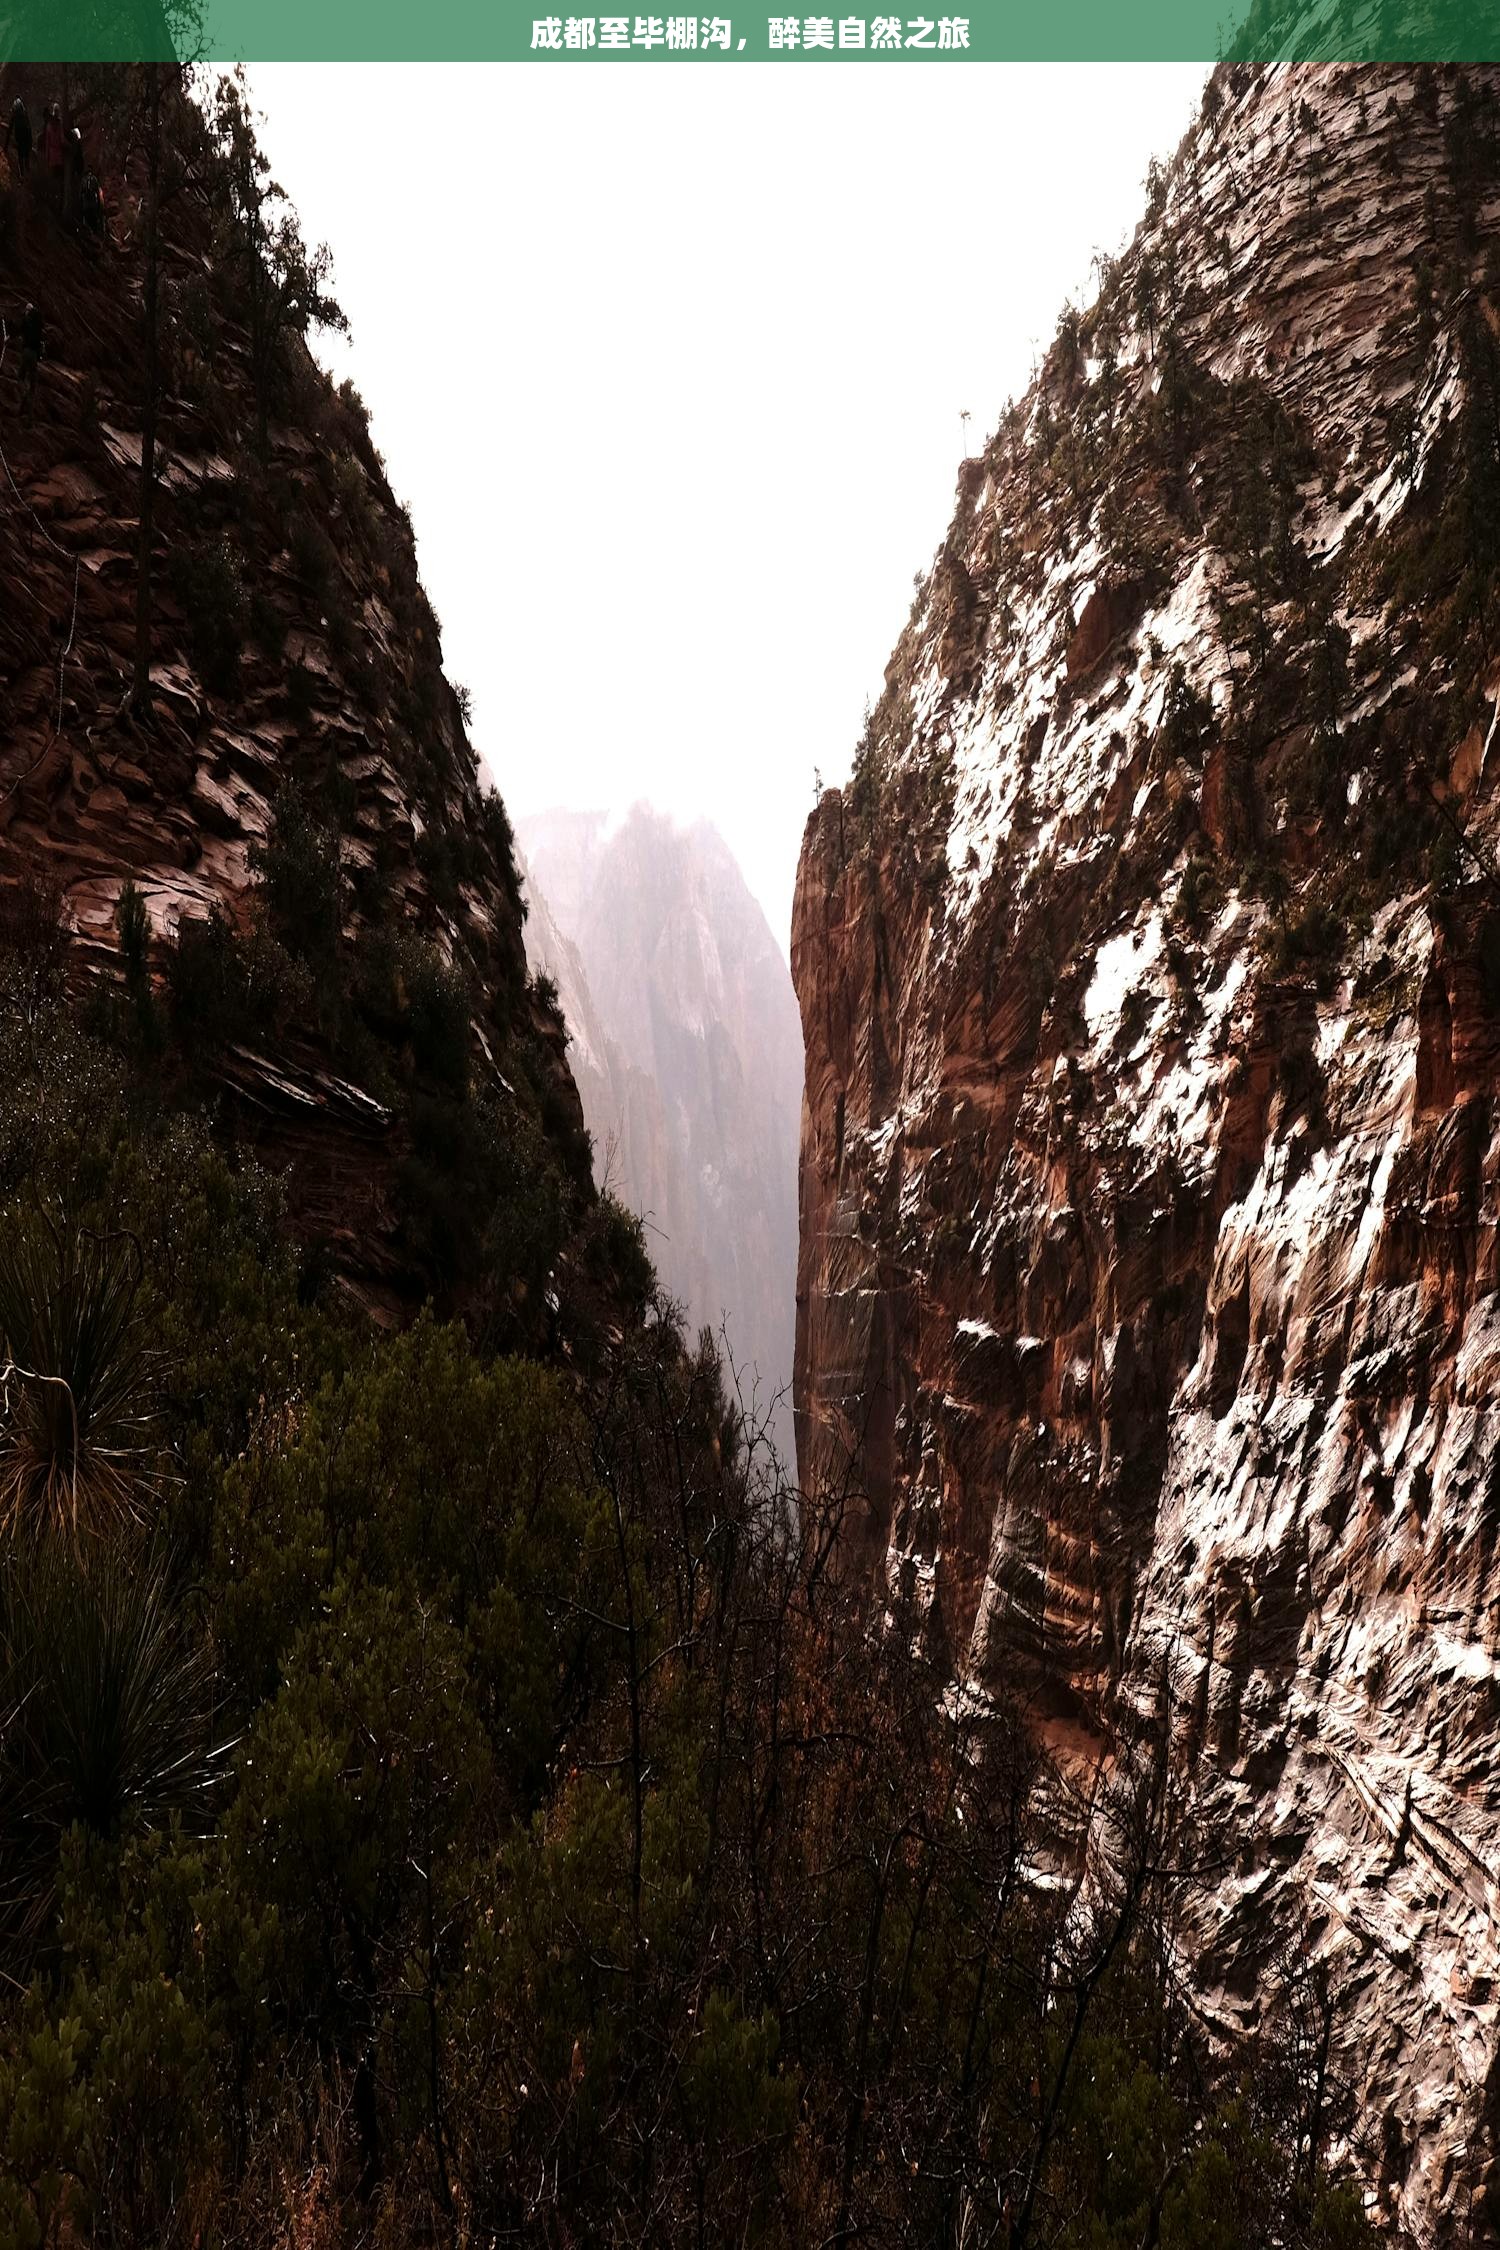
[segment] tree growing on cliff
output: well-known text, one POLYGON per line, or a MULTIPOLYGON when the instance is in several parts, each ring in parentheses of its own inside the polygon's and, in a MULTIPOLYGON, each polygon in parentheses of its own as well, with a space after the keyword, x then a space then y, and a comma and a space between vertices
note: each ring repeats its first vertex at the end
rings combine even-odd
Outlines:
POLYGON ((1482 643, 1488 653, 1491 586, 1500 557, 1500 349, 1487 319, 1472 301, 1465 305, 1459 324, 1458 341, 1465 386, 1462 414, 1462 501, 1473 606, 1479 622, 1482 643))
POLYGON ((188 77, 203 48, 202 0, 164 0, 163 13, 173 59, 151 59, 137 65, 133 129, 144 153, 145 189, 141 217, 144 257, 142 296, 143 378, 138 522, 135 639, 130 705, 141 716, 150 710, 157 439, 161 400, 161 224, 164 205, 183 184, 188 173, 178 142, 163 131, 167 105, 184 94, 188 77))
POLYGON ((250 340, 250 365, 256 401, 258 441, 263 454, 269 443, 269 413, 288 344, 304 341, 311 329, 347 332, 347 320, 331 293, 332 257, 326 245, 308 250, 296 215, 278 184, 258 143, 242 73, 237 72, 220 80, 211 116, 225 214, 224 247, 243 297, 250 340))

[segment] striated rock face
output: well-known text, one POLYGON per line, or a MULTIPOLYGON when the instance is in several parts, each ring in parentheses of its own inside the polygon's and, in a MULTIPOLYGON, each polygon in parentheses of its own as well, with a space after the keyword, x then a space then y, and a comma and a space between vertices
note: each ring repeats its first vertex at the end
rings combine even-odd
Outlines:
POLYGON ((1418 2243, 1494 2240, 1500 1978, 1500 948, 1493 519, 1497 450, 1495 73, 1220 70, 1199 124, 1149 192, 1148 218, 1086 315, 1067 314, 1035 386, 961 475, 955 519, 896 650, 850 786, 824 796, 804 837, 791 955, 806 1042, 795 1404, 804 1479, 855 1473, 866 1498, 850 1546, 972 1697, 1020 1680, 1042 1733, 1084 1779, 1135 1740, 1168 1741, 1180 1783, 1234 1838, 1235 1863, 1194 1907, 1190 1970, 1212 2023, 1253 2026, 1276 1951, 1295 1939, 1339 1992, 1361 2152, 1392 2230, 1418 2243))
MULTIPOLYGON (((128 878, 144 896, 160 971, 179 926, 218 912, 243 934, 256 916, 255 852, 271 831, 278 794, 289 791, 339 839, 347 952, 378 934, 420 938, 468 984, 480 1078, 498 1103, 549 1115, 551 1136, 578 1169, 583 1125, 558 1019, 529 994, 509 826, 497 797, 484 795, 456 695, 443 676, 438 624, 419 582, 410 522, 392 495, 355 394, 335 392, 296 343, 260 444, 242 261, 193 108, 167 104, 160 329, 162 376, 153 549, 152 715, 127 710, 134 658, 145 358, 142 316, 144 178, 130 123, 126 72, 73 72, 74 110, 105 188, 111 239, 94 257, 58 225, 40 194, 0 187, 0 311, 11 335, 0 387, 0 909, 25 881, 59 886, 84 968, 114 974, 118 894, 128 878), (47 342, 31 420, 20 414, 18 320, 32 298, 43 311, 47 342)), ((273 1163, 289 1166, 294 1217, 374 1308, 396 1310, 425 1286, 395 1228, 392 1186, 410 1153, 399 1117, 334 1054, 318 1007, 292 1007, 271 1040, 225 1048, 221 1095, 273 1163)), ((11 69, 3 99, 23 90, 38 114, 57 74, 11 69)))
POLYGON ((556 982, 570 1034, 569 1058, 593 1141, 597 1177, 646 1220, 650 1249, 664 1284, 699 1326, 723 1327, 747 1383, 758 1375, 762 1411, 772 1407, 772 1432, 789 1462, 796 1249, 795 1166, 801 1083, 801 1049, 796 1006, 785 962, 732 854, 710 824, 683 829, 640 804, 616 824, 599 815, 554 812, 519 822, 531 908, 525 936, 533 967, 556 982))

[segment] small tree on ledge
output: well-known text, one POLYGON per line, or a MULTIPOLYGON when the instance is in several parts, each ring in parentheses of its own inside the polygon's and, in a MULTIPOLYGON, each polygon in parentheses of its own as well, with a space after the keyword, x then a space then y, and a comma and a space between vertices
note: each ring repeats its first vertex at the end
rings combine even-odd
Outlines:
POLYGON ((223 168, 228 210, 226 253, 241 282, 249 334, 251 376, 256 397, 258 441, 262 452, 266 451, 273 392, 285 345, 317 328, 347 333, 347 319, 331 293, 332 255, 325 244, 309 252, 295 212, 275 180, 258 142, 240 71, 220 79, 210 117, 223 168))

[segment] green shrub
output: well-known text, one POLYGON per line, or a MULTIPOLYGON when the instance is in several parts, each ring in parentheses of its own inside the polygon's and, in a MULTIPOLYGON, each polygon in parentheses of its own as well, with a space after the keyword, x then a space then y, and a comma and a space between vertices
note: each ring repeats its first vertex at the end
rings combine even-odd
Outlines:
POLYGON ((61 883, 31 864, 23 868, 19 879, 0 887, 0 1010, 33 1025, 58 1010, 66 990, 72 934, 65 915, 65 894, 61 883))
POLYGON ((402 933, 394 936, 380 933, 363 946, 356 960, 353 993, 364 1024, 390 1048, 408 1050, 414 1068, 425 1078, 461 1096, 469 1085, 471 998, 464 975, 431 942, 402 933))
POLYGON ((251 607, 238 555, 228 536, 221 533, 178 549, 172 561, 172 584, 188 618, 194 661, 206 684, 217 694, 231 695, 237 685, 241 651, 251 623, 251 607))
POLYGON ((216 908, 205 917, 182 920, 165 955, 165 978, 171 1024, 188 1057, 217 1053, 225 1046, 260 1037, 287 1021, 313 1014, 316 992, 308 969, 266 931, 253 929, 243 938, 216 908))
POLYGON ((1172 666, 1157 745, 1158 754, 1164 769, 1181 762, 1196 767, 1201 765, 1203 747, 1213 728, 1214 712, 1211 698, 1192 686, 1181 663, 1176 661, 1172 666))
POLYGON ((316 965, 329 963, 338 947, 342 931, 343 895, 340 842, 337 834, 314 819, 297 791, 283 786, 274 801, 270 834, 264 843, 251 847, 251 866, 260 877, 269 929, 290 951, 316 965))
POLYGON ((435 948, 418 942, 406 949, 403 968, 406 996, 407 1032, 417 1070, 453 1088, 462 1090, 468 1085, 471 1005, 465 979, 435 948))
POLYGON ((462 903, 461 887, 464 876, 461 854, 447 828, 429 825, 417 839, 415 851, 416 862, 427 882, 436 903, 450 913, 457 911, 462 903))
POLYGON ((131 1830, 183 1822, 205 1826, 222 1764, 211 1725, 215 1696, 210 1653, 185 1620, 181 1598, 161 1555, 105 1542, 86 1551, 55 1539, 12 1546, 0 1561, 0 1653, 17 1716, 0 1737, 0 1826, 9 1878, 4 1901, 13 1938, 35 1928, 50 1896, 60 1842, 74 1822, 109 1842, 131 1830))
POLYGON ((144 898, 128 877, 121 889, 115 908, 122 974, 136 1037, 147 1051, 154 1051, 160 1043, 161 1026, 153 988, 150 963, 151 925, 144 898))
POLYGON ((217 908, 204 917, 184 917, 178 924, 167 951, 165 973, 169 1005, 175 1028, 192 1046, 201 1042, 215 1046, 234 1036, 246 1017, 247 974, 239 942, 231 923, 217 908))
POLYGON ((288 531, 290 553, 297 572, 309 590, 318 598, 325 596, 339 573, 338 553, 326 528, 304 507, 293 515, 288 531))
POLYGON ((249 620, 250 635, 268 660, 274 664, 279 662, 284 652, 288 627, 287 620, 278 603, 263 588, 257 587, 250 597, 249 620))
POLYGON ((0 1383, 0 1535, 55 1530, 70 1534, 132 1516, 142 1506, 154 1459, 140 1251, 129 1237, 101 1235, 77 1224, 71 1214, 38 1211, 8 1213, 0 1230, 0 1339, 5 1361, 0 1383))
POLYGON ((306 724, 316 706, 318 693, 317 675, 303 663, 299 662, 289 668, 285 677, 285 683, 289 712, 295 724, 300 727, 306 724))
POLYGON ((1330 990, 1347 935, 1344 921, 1332 906, 1316 898, 1308 898, 1266 923, 1263 938, 1267 959, 1275 974, 1284 975, 1303 967, 1313 970, 1320 989, 1330 990))

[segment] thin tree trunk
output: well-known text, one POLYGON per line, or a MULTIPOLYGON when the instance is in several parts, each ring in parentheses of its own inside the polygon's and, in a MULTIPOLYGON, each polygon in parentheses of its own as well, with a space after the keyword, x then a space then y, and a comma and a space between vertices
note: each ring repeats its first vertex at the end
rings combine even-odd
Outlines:
POLYGON ((900 1831, 889 1843, 877 1875, 871 1920, 868 1932, 854 2060, 845 2131, 837 2222, 827 2241, 829 2246, 847 2243, 853 2233, 853 2205, 854 2183, 864 2118, 867 2059, 874 2016, 882 1932, 886 1908, 891 1861, 905 1831, 900 1831))
POLYGON ((161 154, 161 65, 146 64, 149 77, 147 116, 148 183, 146 207, 143 309, 145 385, 143 396, 134 674, 130 702, 137 714, 146 715, 151 708, 152 601, 156 443, 160 385, 159 290, 159 205, 161 154))

